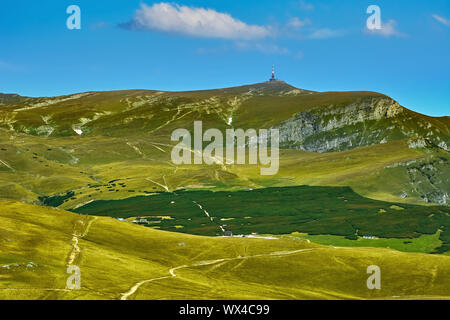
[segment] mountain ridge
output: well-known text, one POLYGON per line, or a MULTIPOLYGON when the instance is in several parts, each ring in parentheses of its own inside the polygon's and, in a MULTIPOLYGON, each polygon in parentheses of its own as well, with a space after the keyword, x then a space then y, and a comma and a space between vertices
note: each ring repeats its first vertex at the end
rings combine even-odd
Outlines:
POLYGON ((77 132, 106 135, 124 134, 129 135, 140 134, 144 131, 166 134, 171 130, 181 127, 190 127, 195 120, 203 120, 210 126, 223 130, 230 127, 251 128, 280 128, 283 147, 296 148, 312 151, 329 152, 394 140, 423 136, 425 127, 436 128, 427 138, 436 145, 448 150, 450 143, 448 118, 426 116, 403 107, 390 97, 380 93, 367 91, 329 92, 316 92, 296 88, 282 81, 273 81, 221 89, 189 91, 124 90, 99 92, 93 91, 49 98, 29 98, 14 104, 8 104, 0 110, 1 125, 11 130, 39 136, 76 136, 77 132), (317 141, 321 144, 330 146, 323 148, 304 143, 306 139, 317 141), (364 132, 368 133, 371 137, 361 136, 364 132), (368 131, 366 124, 373 127, 368 131), (360 128, 360 124, 364 124, 364 128, 360 128), (356 136, 348 136, 357 132, 356 136), (375 138, 373 132, 379 135, 375 138))
MULTIPOLYGON (((126 90, 99 92, 93 91, 51 98, 35 98, 0 107, 0 140, 5 151, 0 152, 0 172, 7 187, 0 188, 0 195, 33 202, 39 197, 68 192, 96 182, 134 177, 138 172, 123 166, 135 166, 148 173, 148 177, 169 189, 191 186, 213 186, 219 188, 258 188, 267 186, 312 185, 349 185, 363 195, 382 200, 446 204, 450 193, 450 182, 444 173, 449 172, 450 117, 437 118, 419 114, 404 107, 386 95, 368 91, 332 92, 314 92, 295 88, 284 82, 264 82, 257 84, 212 90, 179 92, 167 92, 152 90, 126 90), (255 176, 250 168, 203 168, 201 173, 192 167, 176 173, 171 186, 160 182, 172 175, 173 168, 170 164, 171 133, 180 127, 192 131, 195 120, 202 120, 204 128, 231 129, 280 129, 281 166, 279 177, 265 180, 255 176), (319 163, 310 169, 313 174, 303 169, 313 157, 319 163), (161 177, 153 175, 152 169, 164 170, 161 177), (19 175, 23 181, 11 183, 19 175), (108 168, 116 166, 116 174, 108 168), (386 186, 385 179, 391 179, 391 183, 386 186), (367 183, 362 177, 370 175, 367 183)), ((90 200, 87 195, 75 200, 67 199, 69 208, 90 200)), ((140 182, 134 189, 149 192, 142 186, 149 182, 143 178, 137 178, 140 182)), ((108 198, 129 196, 128 189, 115 195, 108 193, 108 198)), ((98 198, 97 193, 88 194, 98 198)))
MULTIPOLYGON (((129 94, 133 95, 140 94, 180 94, 178 95, 189 94, 214 93, 233 94, 254 90, 264 90, 264 93, 282 93, 287 91, 285 90, 296 91, 292 93, 324 94, 322 95, 347 94, 351 94, 384 97, 393 100, 394 99, 382 93, 374 91, 357 90, 343 91, 316 91, 298 88, 282 80, 276 80, 274 81, 268 81, 250 84, 246 84, 228 87, 207 89, 185 90, 168 90, 146 89, 121 89, 117 90, 85 91, 71 93, 53 96, 43 96, 29 97, 14 93, 0 93, 0 104, 8 98, 11 100, 7 103, 3 102, 3 104, 16 104, 28 100, 55 99, 73 96, 99 94, 129 94)), ((418 112, 404 107, 406 109, 419 115, 429 117, 435 119, 442 119, 450 121, 450 116, 433 116, 418 112)))

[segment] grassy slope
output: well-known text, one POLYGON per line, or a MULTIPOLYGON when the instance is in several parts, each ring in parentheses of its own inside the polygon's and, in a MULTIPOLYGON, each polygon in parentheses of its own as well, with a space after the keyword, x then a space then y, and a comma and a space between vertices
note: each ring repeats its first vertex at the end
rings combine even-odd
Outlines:
MULTIPOLYGON (((401 141, 343 152, 322 155, 290 150, 282 150, 280 175, 262 179, 255 168, 247 167, 180 167, 178 173, 170 163, 170 143, 167 138, 174 129, 182 127, 191 128, 194 120, 202 119, 205 127, 228 128, 227 121, 231 116, 234 128, 268 127, 290 118, 298 112, 332 105, 336 107, 347 105, 362 99, 387 98, 382 94, 371 92, 328 92, 322 93, 300 90, 281 82, 271 84, 267 83, 223 89, 186 92, 164 92, 145 90, 135 90, 104 92, 93 92, 53 98, 33 98, 16 104, 3 106, 0 110, 0 145, 0 180, 4 182, 0 188, 1 196, 31 203, 36 202, 38 197, 74 190, 81 192, 75 199, 70 199, 64 208, 74 207, 90 200, 127 197, 130 190, 142 195, 147 191, 170 189, 193 186, 226 189, 307 184, 314 185, 349 185, 362 195, 378 199, 416 203, 424 203, 420 193, 433 193, 434 186, 423 179, 414 185, 409 185, 411 179, 404 167, 385 171, 385 166, 431 156, 408 148, 406 142, 401 141), (122 188, 113 196, 106 185, 109 180, 128 179, 128 188, 122 188), (83 137, 76 136, 73 127, 83 128, 83 137), (89 185, 104 185, 100 190, 89 190, 89 185), (408 192, 408 198, 400 199, 402 192, 408 192), (385 184, 386 177, 390 177, 390 184, 385 184), (37 137, 32 135, 51 135, 48 137, 37 137), (425 192, 416 192, 423 187, 425 192)), ((426 130, 416 124, 422 120, 433 124, 434 128, 442 133, 448 133, 448 119, 427 117, 408 110, 404 130, 426 130)), ((437 187, 447 191, 449 182, 442 181, 437 187)), ((379 129, 384 125, 381 120, 375 127, 379 129)))
MULTIPOLYGON (((361 99, 386 98, 383 94, 371 92, 328 92, 322 93, 299 90, 281 82, 273 84, 263 83, 254 85, 223 89, 187 92, 164 92, 145 90, 135 90, 104 92, 91 92, 75 95, 51 98, 35 98, 13 105, 3 106, 0 110, 0 126, 6 130, 0 130, 0 161, 0 179, 4 182, 0 188, 0 196, 34 203, 38 197, 73 190, 86 190, 88 185, 105 184, 110 180, 129 179, 129 188, 119 191, 114 197, 126 197, 129 190, 145 191, 164 190, 159 184, 163 184, 170 189, 191 186, 225 188, 259 187, 303 184, 320 185, 349 185, 362 195, 378 199, 416 203, 423 203, 419 193, 413 190, 426 184, 408 186, 410 179, 404 169, 384 170, 384 166, 427 157, 424 153, 408 149, 405 141, 396 141, 383 145, 324 155, 313 154, 299 151, 283 150, 280 174, 274 178, 261 178, 252 167, 229 167, 225 168, 203 167, 182 168, 175 175, 173 166, 169 163, 170 145, 168 138, 173 129, 181 127, 191 128, 194 120, 202 119, 205 125, 224 129, 229 118, 233 118, 233 127, 267 127, 285 120, 302 111, 329 106, 344 106, 361 99), (84 129, 83 137, 78 137, 73 130, 74 126, 84 129), (409 198, 399 199, 404 190, 408 192, 409 198), (384 182, 387 176, 394 178, 388 185, 384 182), (48 138, 31 136, 51 134, 48 138), (143 172, 146 177, 138 178, 138 172, 143 172)), ((408 111, 409 120, 404 130, 412 130, 417 120, 426 120, 443 133, 448 133, 448 119, 428 117, 408 111)), ((106 186, 94 195, 88 190, 88 194, 101 200, 113 197, 106 186)), ((91 199, 86 194, 68 202, 67 207, 76 206, 91 199)), ((426 185, 427 192, 433 192, 433 185, 426 185)))
POLYGON ((431 207, 408 205, 376 201, 361 197, 346 187, 315 187, 301 186, 296 187, 270 188, 232 192, 228 191, 213 192, 209 191, 180 191, 172 193, 161 193, 150 196, 143 196, 113 201, 95 201, 77 209, 76 212, 93 215, 109 216, 121 218, 146 217, 149 222, 148 226, 171 231, 202 235, 223 235, 222 229, 230 230, 237 234, 247 234, 255 233, 289 234, 293 232, 305 232, 316 235, 324 234, 342 236, 356 240, 358 236, 376 236, 382 238, 402 238, 406 241, 425 235, 440 233, 439 239, 443 242, 427 252, 445 252, 450 250, 450 235, 448 231, 450 224, 450 210, 446 207, 431 207), (209 217, 202 211, 207 210, 209 217))
POLYGON ((228 117, 233 116, 233 126, 240 128, 261 128, 271 126, 291 117, 295 114, 309 109, 334 105, 338 106, 349 104, 357 100, 386 96, 373 92, 333 92, 319 93, 296 89, 286 83, 274 84, 261 83, 261 84, 224 89, 187 92, 163 92, 147 90, 136 90, 101 92, 92 92, 69 96, 50 98, 36 98, 14 105, 5 106, 0 111, 0 118, 5 128, 10 127, 19 132, 24 132, 36 135, 46 135, 37 129, 42 126, 53 127, 52 136, 76 136, 72 126, 78 124, 84 128, 85 134, 115 136, 130 136, 142 134, 142 130, 168 136, 175 128, 190 128, 194 120, 202 119, 205 125, 217 128, 227 128, 228 117), (300 91, 293 95, 285 95, 292 90, 300 91))
MULTIPOLYGON (((101 92, 91 92, 68 96, 49 98, 33 98, 17 104, 5 106, 0 110, 0 117, 3 127, 35 135, 76 136, 72 126, 82 127, 85 135, 130 136, 140 135, 144 131, 168 136, 175 128, 190 128, 194 120, 202 119, 205 125, 221 129, 228 128, 227 122, 229 118, 233 117, 233 126, 237 128, 268 128, 292 117, 300 112, 332 106, 336 108, 346 106, 356 102, 376 98, 389 98, 384 95, 373 92, 314 92, 297 89, 284 82, 273 84, 264 83, 225 89, 185 92, 163 92, 147 90, 136 90, 101 92)), ((430 123, 444 133, 449 133, 445 119, 429 117, 407 110, 403 124, 399 123, 405 131, 420 131, 419 122, 430 123)), ((391 125, 390 121, 377 124, 381 127, 391 125)))
POLYGON ((2 200, 0 244, 0 299, 118 299, 135 284, 143 280, 169 276, 169 269, 181 265, 188 266, 174 271, 176 276, 142 284, 128 299, 301 299, 308 298, 317 299, 374 298, 379 299, 406 298, 449 298, 450 280, 447 276, 450 270, 450 257, 405 253, 385 249, 347 248, 336 248, 311 244, 297 239, 266 240, 262 239, 214 238, 192 236, 153 230, 107 218, 93 218, 74 214, 59 210, 28 205, 2 200), (82 282, 82 291, 65 291, 66 267, 73 248, 73 234, 78 234, 80 251, 73 262, 81 268, 82 282), (374 264, 380 266, 382 273, 382 290, 370 292, 366 287, 366 267, 374 264), (290 255, 283 251, 305 250, 290 255), (33 262, 38 266, 26 268, 28 262, 33 262), (10 270, 2 267, 15 265, 19 265, 10 270), (192 265, 204 260, 203 265, 192 265), (226 259, 214 263, 213 259, 226 259))
POLYGON ((337 153, 319 154, 295 150, 280 150, 280 170, 277 176, 262 177, 257 166, 180 166, 176 168, 170 161, 171 145, 162 137, 145 135, 133 138, 91 137, 42 138, 0 130, 0 178, 4 187, 0 188, 1 196, 27 202, 36 202, 39 196, 47 196, 73 190, 77 193, 76 198, 65 204, 64 208, 72 208, 93 199, 116 199, 134 195, 144 194, 148 192, 165 190, 161 185, 167 186, 169 190, 195 187, 223 189, 256 188, 269 186, 312 185, 351 186, 356 192, 372 198, 423 204, 423 200, 411 193, 410 198, 400 199, 401 192, 415 186, 408 186, 409 178, 404 167, 389 169, 385 168, 396 164, 429 157, 433 155, 419 150, 409 149, 405 141, 399 141, 337 153), (116 188, 107 182, 119 179, 125 180, 127 186, 116 188), (391 181, 386 185, 384 176, 389 176, 391 181))
POLYGON ((1 105, 16 104, 26 100, 30 98, 19 96, 21 95, 13 94, 8 94, 0 93, 0 107, 1 105))

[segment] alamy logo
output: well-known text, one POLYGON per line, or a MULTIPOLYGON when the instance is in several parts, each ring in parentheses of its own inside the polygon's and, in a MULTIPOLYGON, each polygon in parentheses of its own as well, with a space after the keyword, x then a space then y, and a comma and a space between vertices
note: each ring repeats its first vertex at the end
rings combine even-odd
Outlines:
POLYGON ((381 10, 379 6, 375 5, 370 5, 367 9, 367 14, 371 14, 371 15, 367 20, 366 25, 368 30, 378 30, 382 29, 381 12, 381 10))
POLYGON ((367 280, 367 287, 370 291, 375 289, 380 290, 381 288, 381 268, 375 265, 372 265, 367 268, 367 274, 371 274, 367 280))
POLYGON ((67 274, 71 274, 70 275, 67 279, 66 284, 66 288, 70 290, 77 290, 81 289, 81 271, 79 267, 74 265, 71 265, 67 267, 67 274))
POLYGON ((69 30, 75 30, 73 29, 80 30, 81 28, 81 10, 79 6, 75 5, 69 5, 71 6, 67 7, 66 13, 71 15, 67 18, 66 25, 69 30))
POLYGON ((172 162, 177 165, 185 164, 230 165, 235 164, 242 165, 247 164, 247 157, 249 165, 261 165, 260 171, 261 175, 274 175, 278 173, 279 167, 279 130, 275 129, 260 129, 259 133, 254 129, 249 129, 245 131, 242 129, 227 129, 225 133, 226 137, 224 141, 223 132, 218 129, 208 129, 203 133, 202 121, 194 121, 194 139, 192 148, 192 137, 190 131, 186 129, 178 129, 173 132, 171 136, 172 141, 182 141, 173 148, 171 155, 172 162), (205 142, 211 142, 204 147, 205 142))

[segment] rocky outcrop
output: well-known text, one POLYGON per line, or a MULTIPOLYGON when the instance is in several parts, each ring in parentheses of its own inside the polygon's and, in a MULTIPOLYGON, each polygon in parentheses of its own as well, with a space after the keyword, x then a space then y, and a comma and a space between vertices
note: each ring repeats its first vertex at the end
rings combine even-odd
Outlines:
POLYGON ((385 167, 388 172, 387 176, 403 176, 406 178, 404 183, 399 188, 397 196, 403 199, 407 198, 420 199, 424 202, 429 204, 450 205, 450 157, 440 152, 437 154, 432 154, 426 158, 418 159, 405 162, 396 163, 385 167))
POLYGON ((427 134, 427 139, 437 146, 447 150, 447 143, 443 140, 448 139, 448 135, 444 139, 438 130, 427 129, 427 125, 418 126, 414 119, 414 115, 402 107, 394 100, 387 98, 374 98, 366 100, 361 100, 346 106, 337 106, 333 105, 315 108, 298 114, 275 127, 280 130, 280 146, 286 148, 292 148, 320 153, 342 151, 364 146, 385 143, 389 141, 421 136, 427 134))

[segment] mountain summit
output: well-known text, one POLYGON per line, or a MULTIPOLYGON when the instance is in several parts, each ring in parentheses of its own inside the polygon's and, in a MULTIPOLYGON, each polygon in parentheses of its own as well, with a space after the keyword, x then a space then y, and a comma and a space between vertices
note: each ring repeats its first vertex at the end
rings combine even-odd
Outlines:
POLYGON ((212 90, 210 91, 217 91, 221 92, 225 94, 246 94, 244 93, 253 94, 282 95, 297 94, 302 93, 306 93, 313 92, 307 90, 299 89, 281 80, 273 80, 254 84, 238 86, 234 87, 212 90))

